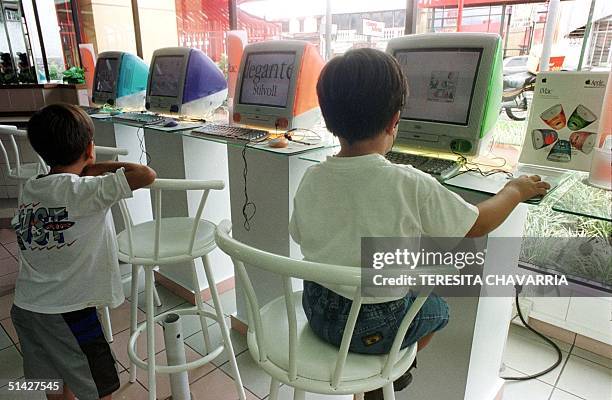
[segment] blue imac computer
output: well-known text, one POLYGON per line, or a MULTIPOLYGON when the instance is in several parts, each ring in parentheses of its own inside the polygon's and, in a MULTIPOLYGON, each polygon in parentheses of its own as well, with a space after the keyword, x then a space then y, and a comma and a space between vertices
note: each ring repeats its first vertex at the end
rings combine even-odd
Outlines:
POLYGON ((92 103, 99 105, 107 104, 118 107, 136 109, 140 110, 143 108, 147 84, 148 74, 148 66, 143 60, 132 54, 124 52, 103 52, 98 55, 95 71, 92 98, 92 103))
POLYGON ((200 50, 196 49, 179 47, 171 47, 156 50, 152 58, 147 89, 145 106, 147 110, 164 114, 175 114, 201 118, 210 114, 222 105, 228 94, 227 83, 222 71, 209 57, 200 50))
POLYGON ((481 142, 494 128, 500 109, 503 86, 502 81, 502 63, 501 40, 498 34, 474 33, 437 33, 412 35, 393 39, 388 44, 387 51, 398 60, 407 79, 409 88, 398 129, 396 147, 404 147, 439 153, 460 153, 466 156, 472 156, 478 154, 481 142))
POLYGON ((316 90, 317 81, 324 64, 323 60, 315 46, 305 41, 282 40, 254 43, 245 47, 240 66, 234 99, 232 119, 234 123, 270 129, 312 128, 320 119, 320 112, 316 90))

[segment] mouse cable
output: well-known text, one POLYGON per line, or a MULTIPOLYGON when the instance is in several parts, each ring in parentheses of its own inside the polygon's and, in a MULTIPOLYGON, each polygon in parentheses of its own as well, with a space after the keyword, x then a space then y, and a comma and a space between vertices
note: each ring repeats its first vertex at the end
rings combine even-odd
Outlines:
POLYGON ((541 338, 548 344, 553 347, 557 355, 557 359, 553 365, 540 372, 530 375, 518 377, 501 377, 502 379, 510 381, 525 381, 534 379, 542 376, 552 371, 558 367, 561 363, 563 358, 562 353, 558 345, 550 339, 541 333, 536 330, 527 323, 522 313, 519 301, 519 295, 522 290, 522 285, 515 285, 515 299, 518 315, 521 321, 527 329, 536 335, 541 338))
POLYGON ((254 217, 256 212, 256 206, 254 202, 250 201, 248 194, 247 182, 248 172, 248 165, 246 157, 246 152, 247 148, 251 141, 247 141, 244 145, 242 149, 243 170, 244 192, 244 201, 242 209, 242 213, 244 221, 243 225, 246 231, 250 231, 251 225, 251 221, 254 217))
POLYGON ((147 166, 149 166, 152 160, 150 154, 146 151, 145 147, 144 138, 144 128, 151 125, 156 125, 153 123, 142 123, 140 126, 139 124, 136 134, 139 141, 139 144, 141 152, 139 158, 139 163, 142 164, 143 162, 143 156, 145 157, 146 165, 147 166), (142 135, 140 134, 142 129, 142 135))

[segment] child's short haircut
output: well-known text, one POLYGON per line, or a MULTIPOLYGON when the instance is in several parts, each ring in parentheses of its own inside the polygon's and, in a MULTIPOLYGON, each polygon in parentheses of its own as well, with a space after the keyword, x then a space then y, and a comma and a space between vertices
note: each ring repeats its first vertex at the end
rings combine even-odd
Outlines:
POLYGON ((349 51, 343 55, 335 57, 326 64, 321 73, 317 86, 317 92, 320 106, 327 128, 335 135, 346 140, 349 144, 375 136, 382 132, 397 112, 402 109, 408 89, 406 80, 397 61, 390 55, 375 49, 364 48, 349 51))
POLYGON ((45 107, 35 113, 30 119, 27 126, 28 138, 33 148, 50 167, 71 165, 83 155, 88 145, 93 139, 94 127, 91 118, 80 107, 69 104, 53 104, 45 107))

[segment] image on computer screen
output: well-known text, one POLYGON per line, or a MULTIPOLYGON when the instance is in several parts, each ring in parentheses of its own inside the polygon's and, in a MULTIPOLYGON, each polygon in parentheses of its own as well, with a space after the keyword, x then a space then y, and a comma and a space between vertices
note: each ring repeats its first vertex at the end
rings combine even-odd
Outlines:
POLYGON ((113 93, 115 88, 117 79, 118 72, 119 58, 103 58, 98 61, 95 91, 100 92, 113 93))
POLYGON ((404 119, 462 125, 468 125, 470 109, 482 53, 482 49, 466 48, 446 48, 442 49, 414 49, 397 51, 395 55, 408 81, 409 91, 401 116, 404 119))
POLYGON ((174 97, 178 96, 180 89, 181 79, 184 69, 184 56, 157 56, 154 61, 150 83, 150 95, 153 96, 174 97))
POLYGON ((260 53, 252 53, 247 56, 243 73, 242 84, 240 95, 240 104, 257 105, 277 107, 286 107, 287 105, 290 85, 293 74, 299 73, 295 69, 295 60, 296 56, 295 52, 265 52, 260 53))

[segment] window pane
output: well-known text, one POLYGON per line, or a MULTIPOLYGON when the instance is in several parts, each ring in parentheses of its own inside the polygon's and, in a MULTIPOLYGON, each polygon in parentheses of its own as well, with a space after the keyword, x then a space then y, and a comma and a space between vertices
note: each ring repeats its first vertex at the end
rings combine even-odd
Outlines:
POLYGON ((0 20, 0 27, 2 31, 0 34, 0 83, 18 83, 17 74, 17 61, 15 53, 23 51, 25 47, 21 25, 21 18, 18 11, 18 7, 13 4, 8 3, 4 6, 0 20))
POLYGON ((167 47, 175 47, 179 45, 179 33, 176 3, 184 3, 183 1, 169 0, 138 0, 138 6, 143 56, 144 61, 149 63, 153 53, 156 49, 167 47))

